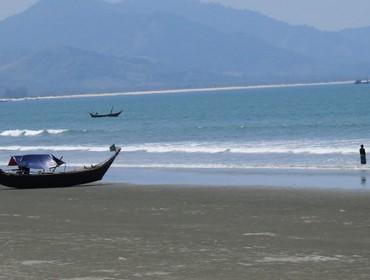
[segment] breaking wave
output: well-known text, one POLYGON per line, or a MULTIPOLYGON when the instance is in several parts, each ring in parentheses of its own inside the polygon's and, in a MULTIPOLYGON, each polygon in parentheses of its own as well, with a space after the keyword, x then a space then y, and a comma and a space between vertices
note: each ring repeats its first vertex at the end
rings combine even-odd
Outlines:
MULTIPOLYGON (((345 143, 339 143, 330 146, 323 143, 308 143, 302 144, 294 142, 282 142, 280 143, 266 143, 262 144, 256 143, 241 144, 231 143, 154 143, 131 145, 121 145, 124 152, 137 153, 151 153, 155 154, 162 153, 204 154, 218 154, 222 153, 239 154, 266 154, 319 155, 328 155, 332 154, 351 155, 358 153, 357 146, 353 142, 345 143)), ((95 146, 89 145, 71 145, 39 146, 24 146, 12 145, 10 146, 0 146, 0 151, 71 151, 94 152, 105 152, 109 150, 108 145, 95 146)), ((52 132, 39 132, 42 133, 56 134, 61 133, 67 130, 56 130, 52 132)), ((35 135, 37 131, 33 131, 30 135, 35 135)))
MULTIPOLYGON (((294 141, 255 143, 200 142, 196 143, 187 142, 134 144, 126 145, 116 144, 122 147, 123 155, 112 165, 117 168, 159 168, 182 169, 272 169, 321 170, 362 170, 363 166, 358 165, 358 149, 356 145, 358 139, 349 141, 337 141, 330 146, 323 142, 309 142, 301 143, 294 141)), ((109 152, 109 144, 101 145, 88 144, 70 145, 65 144, 55 145, 0 145, 0 155, 6 157, 10 154, 43 153, 51 153, 69 158, 68 166, 84 166, 86 162, 98 163, 107 156, 101 154, 109 152)))
POLYGON ((226 144, 156 144, 132 145, 124 147, 124 150, 128 152, 166 153, 190 153, 213 154, 224 153, 247 154, 310 154, 314 155, 337 154, 353 154, 358 152, 356 146, 338 146, 334 147, 316 146, 307 145, 299 146, 289 144, 285 145, 275 145, 271 144, 263 145, 237 145, 224 143, 226 144))
POLYGON ((46 129, 36 130, 20 129, 17 129, 13 130, 7 130, 0 132, 0 136, 5 137, 33 137, 41 135, 57 135, 65 133, 69 131, 68 129, 46 129))
POLYGON ((0 151, 20 151, 24 152, 37 151, 66 151, 64 152, 73 151, 96 152, 104 152, 109 151, 109 147, 107 146, 96 147, 92 146, 65 146, 61 145, 63 146, 4 146, 0 147, 0 151))

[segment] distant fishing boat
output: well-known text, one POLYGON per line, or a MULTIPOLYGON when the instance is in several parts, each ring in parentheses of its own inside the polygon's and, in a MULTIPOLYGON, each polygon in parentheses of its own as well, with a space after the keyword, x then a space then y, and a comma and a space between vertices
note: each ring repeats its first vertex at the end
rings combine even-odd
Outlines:
POLYGON ((117 112, 113 112, 113 106, 110 112, 111 113, 103 114, 99 114, 98 112, 94 113, 89 113, 92 118, 96 118, 113 117, 117 117, 124 111, 122 110, 117 112))
POLYGON ((95 182, 101 180, 121 150, 114 145, 112 145, 110 149, 115 154, 102 163, 81 169, 71 171, 55 172, 57 168, 65 164, 65 163, 61 158, 59 159, 52 155, 46 154, 25 155, 17 156, 12 156, 8 165, 17 167, 17 169, 10 171, 4 171, 0 169, 0 184, 8 187, 20 189, 49 188, 54 188, 67 187, 95 182))
POLYGON ((358 85, 359 84, 369 84, 370 82, 368 79, 366 80, 355 80, 354 84, 358 85))

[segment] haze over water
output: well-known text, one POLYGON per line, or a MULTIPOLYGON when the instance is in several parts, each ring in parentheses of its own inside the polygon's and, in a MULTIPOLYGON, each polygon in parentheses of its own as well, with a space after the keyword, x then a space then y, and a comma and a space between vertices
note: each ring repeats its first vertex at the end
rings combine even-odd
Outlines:
POLYGON ((342 169, 351 170, 359 168, 358 149, 360 144, 370 145, 370 88, 365 85, 332 85, 286 88, 254 89, 234 91, 106 97, 77 99, 43 100, 0 103, 0 115, 2 122, 0 132, 0 163, 5 166, 10 155, 27 153, 50 152, 58 156, 63 156, 70 166, 97 163, 106 158, 109 145, 114 143, 123 147, 123 154, 115 163, 115 167, 207 168, 249 169, 253 168, 292 169, 342 169), (109 112, 113 105, 116 111, 123 109, 123 114, 118 118, 91 119, 88 112, 109 112))

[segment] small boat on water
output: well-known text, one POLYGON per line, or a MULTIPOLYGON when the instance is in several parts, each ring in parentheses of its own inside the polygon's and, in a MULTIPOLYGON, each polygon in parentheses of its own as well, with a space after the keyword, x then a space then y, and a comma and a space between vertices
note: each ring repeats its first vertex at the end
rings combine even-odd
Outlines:
POLYGON ((117 117, 124 111, 122 110, 117 112, 113 112, 113 107, 110 112, 111 113, 103 114, 99 114, 98 112, 94 113, 89 113, 92 118, 96 118, 113 117, 117 117))
POLYGON ((17 167, 17 169, 9 171, 4 171, 0 169, 0 184, 8 187, 20 189, 49 188, 56 188, 67 187, 95 182, 101 180, 121 150, 112 145, 110 150, 114 152, 114 155, 104 162, 96 165, 92 165, 79 170, 56 172, 57 168, 66 164, 61 158, 59 159, 52 155, 48 155, 42 154, 34 155, 12 156, 8 165, 17 167))
POLYGON ((367 78, 366 80, 357 80, 353 83, 357 85, 362 84, 369 84, 370 82, 367 78))

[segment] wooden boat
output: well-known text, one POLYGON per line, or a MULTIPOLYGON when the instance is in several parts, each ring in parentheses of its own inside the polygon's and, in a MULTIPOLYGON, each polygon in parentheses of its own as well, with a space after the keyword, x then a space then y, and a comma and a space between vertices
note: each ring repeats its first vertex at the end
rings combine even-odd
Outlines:
POLYGON ((96 112, 97 113, 91 113, 91 112, 89 113, 92 118, 96 118, 113 117, 117 117, 124 111, 122 110, 117 112, 113 112, 113 107, 110 112, 111 113, 105 114, 100 114, 96 112))
POLYGON ((31 155, 12 157, 8 165, 18 165, 18 169, 14 172, 7 172, 0 170, 0 184, 9 187, 20 189, 47 188, 56 188, 67 187, 100 181, 122 149, 113 146, 110 148, 114 147, 114 155, 104 162, 97 165, 93 165, 90 167, 85 167, 79 170, 60 172, 55 172, 55 169, 65 163, 60 159, 58 159, 51 155, 31 155), (42 167, 45 166, 51 167, 48 172, 40 171, 37 173, 31 173, 30 169, 42 167), (54 161, 55 165, 50 165, 50 161, 54 161))

